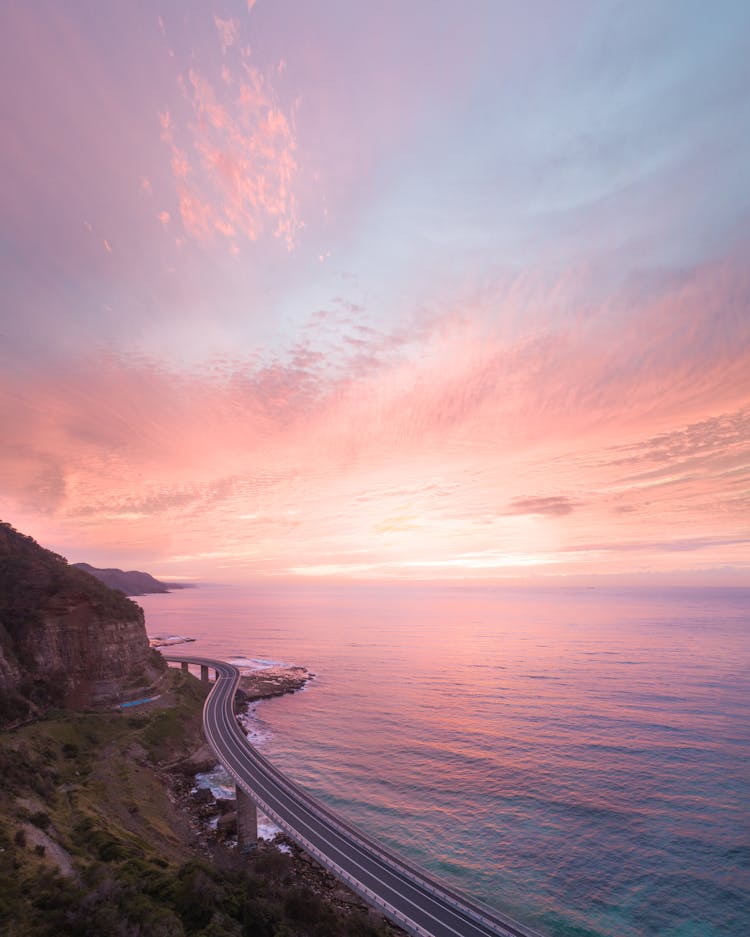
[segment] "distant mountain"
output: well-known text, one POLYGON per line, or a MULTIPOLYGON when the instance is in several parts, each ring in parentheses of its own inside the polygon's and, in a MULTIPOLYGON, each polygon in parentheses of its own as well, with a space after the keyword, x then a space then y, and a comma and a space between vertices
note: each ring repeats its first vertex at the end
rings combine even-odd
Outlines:
POLYGON ((146 572, 136 571, 125 571, 114 568, 102 569, 96 568, 86 563, 76 563, 71 565, 93 576, 110 588, 118 590, 129 596, 135 596, 159 593, 166 593, 172 590, 190 588, 191 584, 183 584, 163 582, 158 580, 146 572))

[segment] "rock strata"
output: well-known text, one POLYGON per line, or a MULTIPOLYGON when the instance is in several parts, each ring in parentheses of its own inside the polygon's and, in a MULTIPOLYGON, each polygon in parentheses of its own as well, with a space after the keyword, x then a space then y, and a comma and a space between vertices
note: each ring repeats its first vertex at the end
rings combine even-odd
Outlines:
POLYGON ((102 706, 147 694, 166 668, 159 654, 149 648, 142 609, 119 592, 113 591, 86 573, 69 566, 63 557, 42 548, 32 538, 22 535, 6 524, 0 524, 0 724, 14 724, 54 706, 85 708, 102 706))

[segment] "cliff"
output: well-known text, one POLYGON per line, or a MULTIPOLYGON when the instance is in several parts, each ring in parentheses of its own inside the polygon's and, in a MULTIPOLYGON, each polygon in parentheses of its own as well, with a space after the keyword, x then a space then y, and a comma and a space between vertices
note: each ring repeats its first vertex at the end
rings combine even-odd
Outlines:
POLYGON ((166 666, 160 656, 150 650, 141 608, 121 593, 111 590, 87 573, 68 565, 65 559, 39 546, 34 540, 19 533, 8 524, 0 523, 0 724, 11 724, 52 707, 85 708, 105 705, 145 692, 166 666))
POLYGON ((85 563, 74 563, 73 566, 86 572, 93 576, 110 588, 119 590, 130 596, 165 593, 177 589, 191 588, 192 584, 169 583, 158 580, 148 573, 140 571, 125 571, 115 568, 97 568, 85 563))

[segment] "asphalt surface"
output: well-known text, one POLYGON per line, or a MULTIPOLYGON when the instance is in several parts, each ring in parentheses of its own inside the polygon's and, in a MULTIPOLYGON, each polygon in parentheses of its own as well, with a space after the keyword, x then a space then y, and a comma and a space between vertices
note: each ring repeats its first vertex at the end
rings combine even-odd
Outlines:
POLYGON ((207 665, 216 671, 217 679, 204 705, 203 720, 206 737, 219 759, 237 783, 277 825, 304 849, 371 904, 379 908, 392 920, 420 937, 543 937, 539 933, 476 903, 430 878, 428 874, 410 866, 346 823, 321 803, 303 791, 255 750, 248 741, 234 714, 233 702, 240 676, 236 668, 224 662, 200 658, 170 656, 166 660, 207 665))

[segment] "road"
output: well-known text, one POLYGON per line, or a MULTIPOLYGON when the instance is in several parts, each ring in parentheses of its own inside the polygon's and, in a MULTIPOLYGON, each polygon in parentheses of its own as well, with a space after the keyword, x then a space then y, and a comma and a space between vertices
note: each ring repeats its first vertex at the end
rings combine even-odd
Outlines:
POLYGON ((301 789, 277 769, 248 742, 234 714, 233 702, 240 676, 239 671, 230 664, 210 659, 168 656, 167 661, 207 666, 215 670, 217 678, 204 706, 203 720, 206 737, 217 756, 239 787, 255 801, 258 807, 306 851, 367 901, 409 932, 420 937, 540 937, 537 932, 453 891, 384 849, 301 789))

